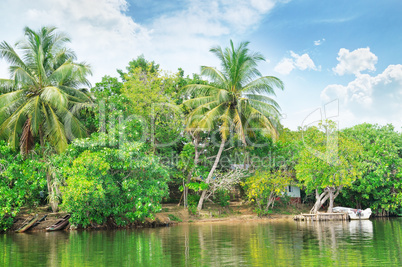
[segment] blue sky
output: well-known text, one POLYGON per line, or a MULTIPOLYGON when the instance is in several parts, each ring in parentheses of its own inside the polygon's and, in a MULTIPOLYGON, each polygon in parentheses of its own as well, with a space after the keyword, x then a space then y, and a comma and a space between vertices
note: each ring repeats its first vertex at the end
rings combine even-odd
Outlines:
MULTIPOLYGON (((402 25, 402 1, 396 0, 379 1, 365 0, 344 1, 292 0, 249 0, 176 1, 124 0, 16 0, 2 0, 0 4, 0 39, 13 43, 22 37, 23 26, 37 28, 43 25, 55 25, 72 37, 71 47, 77 52, 79 60, 92 64, 94 74, 91 80, 94 85, 104 75, 117 76, 116 69, 125 67, 130 60, 143 53, 147 59, 157 61, 165 71, 175 72, 180 66, 189 74, 199 71, 200 65, 219 66, 219 62, 208 51, 212 45, 228 46, 230 38, 237 42, 250 40, 250 48, 263 54, 268 60, 258 66, 263 74, 277 76, 285 82, 285 90, 276 95, 284 115, 281 123, 292 129, 320 118, 320 108, 326 107, 327 116, 338 121, 341 128, 364 122, 384 124, 393 123, 400 131, 402 124, 402 36, 400 29, 402 25)), ((0 77, 7 76, 6 63, 0 59, 0 77)))

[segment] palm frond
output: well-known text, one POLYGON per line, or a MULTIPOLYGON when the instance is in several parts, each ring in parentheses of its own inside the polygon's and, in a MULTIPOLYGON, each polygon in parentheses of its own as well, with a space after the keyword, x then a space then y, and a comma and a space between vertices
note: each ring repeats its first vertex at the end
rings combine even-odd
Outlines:
POLYGON ((201 75, 209 77, 212 81, 213 83, 217 83, 218 84, 223 85, 227 83, 227 79, 223 74, 223 73, 213 67, 201 66, 201 75))
POLYGON ((236 108, 234 111, 235 114, 234 115, 233 121, 235 125, 235 128, 237 133, 240 137, 244 145, 246 145, 245 132, 244 133, 243 122, 241 116, 238 110, 236 108))
POLYGON ((46 102, 50 104, 54 107, 63 107, 67 108, 68 103, 68 99, 65 93, 58 88, 58 87, 53 86, 49 86, 44 88, 40 96, 41 100, 46 102))
POLYGON ((253 94, 262 94, 275 95, 274 87, 283 90, 284 86, 282 81, 279 79, 275 77, 271 76, 265 76, 257 79, 249 83, 243 87, 242 92, 242 93, 253 94))
POLYGON ((19 84, 32 85, 38 86, 38 84, 34 76, 30 71, 26 71, 25 69, 15 65, 16 66, 11 66, 9 67, 9 71, 13 78, 15 82, 15 84, 19 84))
POLYGON ((199 97, 187 100, 183 102, 183 106, 184 105, 191 108, 195 108, 203 105, 207 103, 213 102, 215 99, 215 97, 213 96, 202 96, 204 97, 199 97))
POLYGON ((45 136, 48 141, 52 144, 59 153, 65 150, 67 146, 67 140, 63 124, 59 119, 59 118, 56 113, 50 105, 46 105, 45 107, 46 117, 47 117, 45 130, 45 136))
POLYGON ((274 106, 277 110, 279 110, 281 109, 278 103, 273 99, 269 97, 264 95, 248 94, 244 94, 243 96, 244 98, 242 99, 248 100, 246 101, 252 100, 256 102, 260 102, 274 106))
POLYGON ((66 137, 70 140, 72 140, 76 138, 83 138, 87 136, 87 129, 71 111, 67 109, 61 108, 61 110, 57 113, 61 115, 60 113, 64 114, 63 118, 64 126, 66 137))
POLYGON ((20 67, 21 68, 28 72, 28 68, 27 67, 23 61, 13 48, 13 47, 8 44, 7 42, 3 41, 4 42, 0 43, 0 58, 2 58, 6 60, 9 64, 20 67))
POLYGON ((278 104, 274 101, 274 103, 267 103, 262 101, 251 99, 247 99, 247 101, 246 103, 245 101, 243 106, 251 105, 250 106, 257 109, 263 113, 265 114, 269 114, 269 116, 273 116, 278 117, 280 116, 280 108, 278 104))
POLYGON ((31 100, 32 102, 32 109, 30 123, 31 131, 34 136, 37 136, 40 127, 42 122, 41 105, 40 97, 38 96, 37 96, 31 100))
MULTIPOLYGON (((278 135, 278 129, 280 128, 280 124, 278 120, 278 118, 272 117, 267 117, 267 114, 265 114, 258 110, 252 107, 248 106, 247 111, 248 109, 247 120, 247 131, 249 125, 256 124, 256 126, 262 126, 268 132, 269 132, 274 139, 277 139, 278 135)), ((250 128, 254 128, 256 127, 252 127, 250 128)))
POLYGON ((92 103, 93 101, 92 97, 91 99, 91 94, 80 91, 82 90, 75 89, 75 88, 63 85, 59 85, 58 88, 65 92, 67 95, 69 100, 76 102, 85 103, 83 102, 92 103))
POLYGON ((15 150, 17 146, 18 148, 19 139, 18 137, 27 118, 28 111, 29 107, 29 103, 25 103, 25 104, 20 106, 13 114, 11 114, 9 118, 3 122, 0 126, 0 136, 7 137, 11 148, 15 150))
POLYGON ((183 88, 186 92, 187 94, 197 96, 195 97, 204 96, 209 96, 213 94, 217 94, 219 91, 220 90, 226 90, 223 88, 219 88, 213 85, 197 84, 192 84, 188 85, 183 88))
POLYGON ((224 109, 227 104, 228 103, 221 103, 207 112, 206 112, 202 118, 199 122, 199 127, 207 131, 208 131, 212 130, 219 120, 218 119, 222 116, 219 114, 222 114, 224 109))
POLYGON ((10 92, 16 89, 18 87, 15 84, 14 80, 10 79, 0 79, 0 95, 6 93, 10 92))
POLYGON ((219 119, 222 123, 219 130, 220 130, 221 136, 223 140, 227 140, 230 134, 231 121, 230 110, 231 112, 231 107, 229 104, 228 106, 226 109, 226 110, 219 119))
POLYGON ((15 100, 20 98, 24 96, 24 90, 17 90, 19 91, 14 91, 0 95, 0 107, 6 106, 8 104, 14 101, 15 100))

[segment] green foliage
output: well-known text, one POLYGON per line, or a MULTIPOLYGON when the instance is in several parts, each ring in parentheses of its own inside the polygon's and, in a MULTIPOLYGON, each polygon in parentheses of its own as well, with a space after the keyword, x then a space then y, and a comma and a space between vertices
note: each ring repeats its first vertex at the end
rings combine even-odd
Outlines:
POLYGON ((159 72, 143 72, 141 68, 136 68, 126 75, 122 90, 123 94, 130 102, 130 111, 131 115, 142 122, 143 130, 143 140, 147 140, 153 148, 151 149, 159 154, 171 156, 172 153, 178 150, 178 146, 181 146, 181 134, 183 130, 183 125, 181 116, 182 112, 180 108, 176 104, 176 100, 180 97, 177 76, 173 75, 163 75, 159 72))
POLYGON ((195 150, 194 146, 192 143, 188 143, 186 144, 185 144, 181 152, 180 151, 179 160, 177 166, 179 169, 187 172, 191 172, 195 166, 194 167, 194 162, 195 150))
POLYGON ((308 128, 303 137, 305 144, 299 155, 298 163, 295 167, 297 173, 297 177, 304 185, 309 193, 316 189, 324 189, 328 187, 350 187, 355 180, 360 178, 362 167, 361 160, 362 150, 359 144, 348 138, 344 133, 336 131, 331 121, 324 124, 320 124, 319 128, 308 128), (327 137, 331 134, 335 134, 332 136, 337 136, 337 144, 332 144, 327 142, 327 137), (327 131, 334 131, 330 133, 327 131))
POLYGON ((8 92, 0 95, 0 138, 7 139, 13 149, 20 147, 22 152, 26 153, 33 148, 35 143, 39 142, 43 147, 45 141, 49 142, 58 152, 62 152, 67 146, 69 139, 86 137, 86 127, 81 123, 79 111, 91 105, 92 100, 84 90, 77 90, 84 86, 90 86, 86 76, 92 73, 88 64, 74 62, 76 57, 73 51, 65 46, 69 39, 65 34, 56 31, 56 27, 43 27, 38 31, 34 31, 27 27, 24 29, 25 39, 15 45, 15 49, 5 41, 0 44, 0 59, 4 59, 10 63, 10 73, 11 79, 0 79, 0 91, 8 92), (21 57, 17 52, 21 52, 21 57), (7 86, 7 90, 2 89, 7 86))
POLYGON ((126 67, 127 73, 126 73, 121 70, 117 70, 117 71, 120 75, 121 79, 124 81, 126 81, 128 75, 132 74, 138 70, 140 68, 141 72, 148 73, 153 73, 158 72, 159 68, 159 64, 156 64, 154 61, 150 62, 149 61, 145 59, 144 55, 141 55, 129 62, 129 66, 126 67))
POLYGON ((169 219, 172 221, 182 222, 182 220, 173 214, 168 214, 169 219))
POLYGON ((197 205, 199 201, 200 197, 199 195, 193 194, 188 196, 188 210, 190 214, 195 215, 197 214, 197 205))
POLYGON ((363 147, 362 161, 364 168, 362 179, 357 180, 348 190, 344 191, 342 201, 350 205, 357 205, 362 208, 370 207, 374 211, 385 211, 399 213, 398 209, 402 203, 402 138, 401 134, 395 131, 392 125, 381 126, 364 123, 345 130, 344 134, 353 139, 363 147))
POLYGON ((245 189, 247 193, 247 197, 251 202, 255 203, 257 207, 256 212, 261 216, 268 214, 269 208, 274 205, 275 199, 281 196, 284 192, 287 186, 291 183, 292 179, 291 174, 285 171, 279 170, 274 171, 256 171, 255 174, 247 178, 246 181, 241 184, 245 189))
POLYGON ((230 202, 230 193, 228 190, 222 189, 218 189, 214 194, 214 201, 222 207, 226 207, 229 206, 230 202))
MULTIPOLYGON (((247 147, 246 138, 254 135, 253 130, 257 128, 274 137, 278 136, 280 108, 276 101, 269 96, 274 95, 276 88, 283 89, 283 84, 281 80, 272 76, 263 76, 257 69, 258 62, 266 59, 259 53, 251 52, 248 48, 248 42, 242 42, 236 48, 231 39, 230 46, 223 50, 220 46, 209 49, 220 60, 222 69, 204 66, 201 67, 201 75, 208 77, 210 84, 190 84, 185 87, 187 95, 192 97, 182 103, 190 111, 186 119, 186 129, 196 133, 217 131, 220 135, 221 145, 205 183, 210 183, 221 157, 226 142, 233 134, 247 147)), ((197 209, 201 209, 206 192, 204 191, 197 209)))
POLYGON ((34 154, 29 155, 24 159, 21 154, 16 154, 2 141, 0 141, 0 231, 4 231, 13 224, 13 220, 23 206, 38 206, 44 199, 40 197, 40 191, 46 192, 46 179, 45 164, 34 154))
POLYGON ((188 202, 189 206, 193 206, 195 207, 197 205, 200 198, 200 196, 198 195, 189 195, 188 198, 188 202))
POLYGON ((210 51, 218 57, 221 62, 222 70, 220 71, 212 67, 203 66, 201 69, 201 74, 209 78, 212 84, 191 84, 186 86, 188 95, 194 95, 194 98, 185 101, 184 104, 188 107, 192 109, 187 119, 187 127, 195 129, 198 127, 203 130, 211 131, 219 128, 220 133, 223 139, 227 140, 230 135, 230 129, 234 130, 241 141, 246 145, 246 138, 252 132, 251 128, 261 128, 267 131, 267 133, 277 136, 277 131, 280 126, 279 121, 279 105, 271 98, 267 95, 274 95, 274 88, 283 89, 283 83, 278 78, 270 76, 262 76, 256 67, 259 62, 265 60, 263 56, 259 53, 253 53, 248 50, 248 42, 242 42, 236 48, 231 40, 230 46, 224 50, 220 46, 211 48, 210 51), (232 127, 231 123, 236 127, 232 127))
POLYGON ((113 218, 117 225, 124 225, 130 222, 141 221, 148 217, 152 218, 154 213, 160 211, 162 198, 167 196, 167 189, 168 174, 164 167, 158 163, 157 158, 144 154, 141 150, 142 145, 138 143, 127 144, 119 149, 101 146, 95 136, 92 140, 76 141, 67 152, 73 156, 72 166, 65 169, 65 174, 67 178, 65 182, 66 186, 62 188, 63 198, 62 207, 68 212, 72 212, 71 223, 86 226, 105 223, 108 218, 113 218))

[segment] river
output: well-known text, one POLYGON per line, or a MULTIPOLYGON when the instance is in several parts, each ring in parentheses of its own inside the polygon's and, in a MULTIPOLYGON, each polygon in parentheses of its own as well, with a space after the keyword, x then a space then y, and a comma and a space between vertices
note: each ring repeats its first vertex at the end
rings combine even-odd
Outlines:
POLYGON ((368 221, 334 222, 311 223, 288 221, 266 221, 203 223, 181 224, 176 226, 163 228, 105 231, 88 231, 38 232, 16 234, 14 233, 0 234, 0 266, 155 266, 159 267, 172 266, 321 266, 382 266, 402 266, 402 218, 376 219, 368 221))

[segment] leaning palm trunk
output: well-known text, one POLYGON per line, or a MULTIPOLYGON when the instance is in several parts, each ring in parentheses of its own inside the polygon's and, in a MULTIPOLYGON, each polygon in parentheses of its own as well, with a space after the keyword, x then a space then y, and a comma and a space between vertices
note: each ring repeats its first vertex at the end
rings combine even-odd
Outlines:
MULTIPOLYGON (((222 66, 222 71, 212 67, 201 66, 201 75, 208 77, 210 82, 209 84, 191 84, 186 86, 188 96, 193 98, 186 100, 183 104, 191 109, 187 119, 187 129, 208 132, 219 129, 222 141, 218 154, 206 181, 208 185, 219 162, 225 141, 230 137, 231 133, 235 132, 244 145, 246 145, 246 138, 253 130, 258 128, 268 132, 275 138, 278 135, 280 108, 276 101, 268 96, 274 94, 274 88, 284 89, 282 81, 275 77, 271 76, 263 76, 257 69, 258 62, 266 59, 259 53, 250 52, 248 48, 248 42, 242 42, 236 48, 231 40, 230 47, 223 49, 220 46, 209 49, 221 60, 222 66)), ((206 192, 203 191, 197 208, 200 210, 206 197, 206 192)))
MULTIPOLYGON (((208 176, 206 180, 206 182, 208 185, 213 176, 214 172, 215 171, 217 167, 222 153, 225 145, 225 139, 222 139, 220 147, 214 163, 208 176)), ((197 209, 199 211, 202 209, 203 203, 205 199, 207 192, 207 190, 203 190, 198 204, 197 209)))

